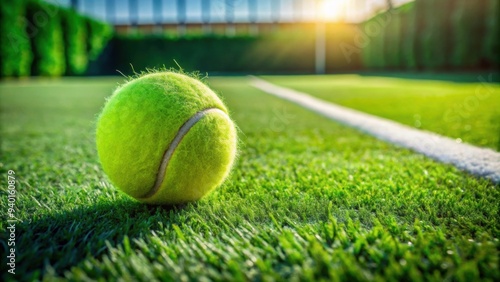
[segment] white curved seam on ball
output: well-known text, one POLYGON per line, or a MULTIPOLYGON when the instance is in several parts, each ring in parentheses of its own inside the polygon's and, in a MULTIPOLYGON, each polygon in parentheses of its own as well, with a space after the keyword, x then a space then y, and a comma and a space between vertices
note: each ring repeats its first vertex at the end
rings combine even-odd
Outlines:
POLYGON ((217 108, 210 108, 200 111, 195 114, 182 125, 179 129, 176 135, 169 145, 167 149, 164 153, 158 171, 154 186, 148 193, 141 197, 142 199, 146 199, 151 197, 156 194, 161 186, 165 177, 166 171, 171 158, 175 152, 176 149, 184 137, 195 124, 205 116, 209 113, 215 112, 219 112, 225 115, 227 114, 225 112, 217 108))

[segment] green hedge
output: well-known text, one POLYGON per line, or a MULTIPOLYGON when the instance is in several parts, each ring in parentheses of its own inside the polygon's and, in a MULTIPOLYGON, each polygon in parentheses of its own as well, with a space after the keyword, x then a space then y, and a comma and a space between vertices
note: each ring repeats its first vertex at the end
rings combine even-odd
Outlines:
POLYGON ((402 36, 402 21, 400 11, 400 9, 394 9, 390 12, 386 14, 390 17, 387 17, 387 25, 384 30, 383 37, 384 45, 383 49, 384 67, 392 69, 401 67, 401 51, 400 44, 402 36))
MULTIPOLYGON (((0 6, 0 76, 25 76, 29 74, 51 76, 58 76, 63 74, 80 75, 92 70, 105 69, 118 69, 125 72, 131 72, 130 63, 137 69, 162 66, 175 66, 174 59, 186 69, 206 71, 238 72, 314 72, 315 40, 314 25, 303 25, 298 30, 282 31, 257 37, 241 36, 232 37, 216 36, 191 36, 180 38, 157 36, 119 36, 114 38, 112 46, 106 48, 105 66, 99 58, 113 35, 112 26, 81 16, 74 12, 37 0, 17 0, 0 6)), ((370 69, 418 69, 469 68, 500 66, 499 0, 417 0, 385 13, 380 13, 358 26, 338 24, 327 24, 326 71, 358 70, 363 67, 370 69)))
POLYGON ((34 57, 32 68, 33 75, 52 76, 59 76, 65 73, 65 57, 63 33, 61 23, 61 12, 58 7, 39 1, 31 1, 28 5, 28 19, 32 25, 31 26, 33 36, 32 39, 32 45, 34 57))
POLYGON ((369 69, 374 69, 381 68, 385 67, 384 52, 384 44, 385 30, 387 23, 388 25, 387 19, 383 14, 379 14, 363 24, 361 27, 362 32, 367 39, 368 43, 362 50, 363 65, 369 69))
POLYGON ((70 75, 80 75, 85 73, 88 65, 87 42, 87 31, 86 18, 81 16, 73 10, 63 10, 62 24, 64 35, 65 45, 66 73, 70 75))
POLYGON ((424 39, 423 35, 425 31, 427 26, 426 11, 426 5, 425 1, 419 0, 415 0, 414 9, 413 14, 414 12, 414 29, 413 27, 414 33, 413 32, 414 40, 414 52, 416 64, 417 69, 422 69, 425 67, 424 60, 425 56, 424 54, 425 52, 424 39))
POLYGON ((125 73, 131 73, 131 64, 136 70, 140 69, 165 66, 170 67, 176 67, 174 59, 184 68, 190 70, 233 72, 287 71, 295 71, 310 72, 314 70, 314 41, 312 36, 298 36, 284 40, 283 38, 270 36, 262 37, 239 36, 235 37, 212 36, 177 38, 169 38, 158 36, 134 37, 125 36, 115 38, 113 43, 114 47, 113 53, 114 63, 117 69, 125 73))
POLYGON ((499 13, 500 9, 500 1, 496 0, 489 0, 487 9, 486 30, 486 36, 484 48, 484 56, 493 66, 500 67, 500 17, 499 13))
MULTIPOLYGON (((113 57, 113 73, 116 69, 129 75, 132 71, 131 65, 137 70, 146 68, 161 67, 176 67, 174 60, 187 70, 195 70, 217 72, 315 72, 315 25, 304 25, 291 30, 285 30, 275 33, 257 36, 237 36, 231 37, 212 35, 194 35, 180 38, 176 37, 154 36, 118 36, 113 39, 113 49, 107 54, 113 57)), ((361 65, 360 50, 355 44, 353 34, 358 31, 356 25, 336 24, 326 24, 326 70, 331 71, 359 69, 361 65), (349 46, 355 50, 347 55, 341 47, 341 43, 349 46)), ((109 62, 103 63, 99 68, 104 69, 109 62)))
POLYGON ((366 22, 361 25, 360 24, 360 29, 359 33, 363 35, 363 40, 366 41, 362 46, 361 44, 361 57, 362 63, 364 68, 370 69, 374 67, 373 60, 373 54, 376 50, 373 46, 373 38, 371 38, 366 34, 366 30, 368 25, 368 22, 366 22))
POLYGON ((359 27, 355 25, 345 24, 327 24, 326 31, 326 71, 330 72, 350 70, 357 70, 361 69, 362 65, 361 50, 363 46, 360 44, 367 43, 362 41, 359 27))
POLYGON ((414 35, 416 32, 414 23, 416 19, 413 12, 414 3, 410 3, 393 9, 393 10, 378 14, 361 25, 362 31, 369 41, 366 47, 363 47, 362 64, 365 68, 372 69, 392 69, 405 67, 414 68, 416 64, 414 48, 414 35))
POLYGON ((0 72, 1 76, 25 76, 30 75, 32 56, 31 48, 29 38, 25 26, 26 26, 26 22, 25 18, 27 1, 19 0, 12 1, 8 4, 4 3, 0 7, 0 72))
POLYGON ((54 76, 59 76, 64 74, 77 75, 83 74, 87 71, 89 59, 96 59, 103 50, 113 33, 112 27, 103 23, 80 15, 75 12, 56 5, 49 4, 41 0, 16 0, 0 5, 0 68, 0 76, 25 76, 29 75, 54 76))
POLYGON ((479 65, 484 58, 483 47, 486 37, 487 9, 489 0, 476 0, 472 1, 468 0, 457 0, 457 5, 453 16, 454 24, 454 29, 455 41, 454 39, 453 65, 457 67, 474 67, 479 65))
POLYGON ((95 60, 99 55, 102 51, 113 35, 113 30, 111 26, 103 23, 99 21, 91 19, 87 19, 87 28, 89 33, 88 38, 87 47, 88 55, 90 60, 95 60))
POLYGON ((400 66, 405 69, 414 70, 417 66, 416 54, 415 45, 415 39, 417 31, 415 24, 416 18, 414 11, 415 7, 415 2, 410 3, 402 6, 399 12, 401 29, 399 46, 400 50, 400 66))
POLYGON ((452 15, 456 0, 418 0, 424 3, 424 15, 426 23, 422 35, 421 47, 422 53, 422 66, 429 69, 442 69, 448 67, 450 64, 450 51, 453 47, 453 38, 452 15))
POLYGON ((383 26, 382 23, 387 22, 387 26, 379 33, 371 36, 371 43, 363 51, 363 65, 367 68, 433 69, 468 68, 485 68, 493 66, 499 66, 500 33, 499 28, 499 0, 417 0, 392 10, 378 14, 362 24, 366 33, 370 26, 383 26), (384 21, 384 17, 391 20, 384 21))

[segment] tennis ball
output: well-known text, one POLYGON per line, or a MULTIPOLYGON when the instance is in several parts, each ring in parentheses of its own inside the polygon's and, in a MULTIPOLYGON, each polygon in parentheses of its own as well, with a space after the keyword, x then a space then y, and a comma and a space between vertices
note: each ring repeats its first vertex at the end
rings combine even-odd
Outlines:
POLYGON ((196 201, 221 184, 229 173, 236 155, 237 139, 235 125, 228 115, 228 111, 223 103, 210 88, 198 80, 183 74, 171 72, 157 72, 134 79, 119 87, 107 101, 97 121, 96 136, 96 145, 102 168, 113 184, 129 195, 144 203, 157 204, 177 204, 196 201))

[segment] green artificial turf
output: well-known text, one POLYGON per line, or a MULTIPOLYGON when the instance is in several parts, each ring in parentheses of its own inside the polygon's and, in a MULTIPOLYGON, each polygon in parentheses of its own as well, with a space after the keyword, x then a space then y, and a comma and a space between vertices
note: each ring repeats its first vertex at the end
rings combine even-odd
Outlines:
MULTIPOLYGON (((16 276, 9 275, 4 256, 0 265, 1 280, 36 280, 137 281, 274 281, 404 281, 499 281, 500 229, 499 215, 500 187, 414 153, 385 143, 251 88, 246 77, 222 78, 212 78, 210 83, 223 97, 240 129, 240 154, 231 176, 223 186, 199 202, 178 207, 156 207, 139 204, 112 187, 100 168, 94 144, 94 121, 105 100, 119 79, 71 79, 48 81, 5 82, 0 84, 2 153, 0 167, 2 187, 6 186, 7 170, 15 170, 17 179, 16 240, 17 255, 16 276)), ((0 234, 2 254, 6 254, 6 191, 2 188, 0 234)))
MULTIPOLYGON (((276 84, 302 91, 327 101, 400 122, 417 128, 435 132, 465 142, 480 146, 487 147, 500 151, 500 84, 494 83, 495 79, 493 75, 488 74, 478 75, 457 75, 458 79, 475 82, 460 83, 456 82, 431 80, 429 75, 414 75, 415 79, 409 77, 401 78, 353 75, 296 76, 292 79, 286 76, 266 76, 265 79, 276 84)), ((453 75, 445 78, 452 79, 453 75)))

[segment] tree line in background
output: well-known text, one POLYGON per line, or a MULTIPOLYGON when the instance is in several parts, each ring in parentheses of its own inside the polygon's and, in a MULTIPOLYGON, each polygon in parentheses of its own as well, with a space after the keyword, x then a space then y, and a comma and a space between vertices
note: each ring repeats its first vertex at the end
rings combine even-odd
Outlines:
MULTIPOLYGON (((314 72, 316 32, 314 23, 291 24, 282 26, 276 32, 264 33, 257 36, 246 34, 231 36, 197 33, 189 33, 179 36, 170 34, 144 35, 138 34, 114 35, 110 26, 80 15, 72 10, 54 6, 35 0, 20 0, 0 7, 0 59, 1 76, 16 76, 39 75, 49 76, 89 74, 96 75, 116 75, 118 70, 124 73, 132 73, 134 68, 138 70, 150 67, 176 67, 176 60, 184 69, 219 72, 314 72)), ((395 8, 388 0, 388 10, 380 13, 362 24, 326 23, 326 72, 369 70, 421 70, 490 69, 499 67, 500 34, 499 25, 500 0, 418 0, 395 8)))
POLYGON ((491 68, 500 66, 500 27, 499 23, 500 1, 496 0, 417 0, 403 6, 386 11, 363 23, 362 30, 370 43, 363 49, 362 56, 363 66, 372 69, 444 70, 449 69, 466 69, 491 68))
POLYGON ((80 15, 71 9, 67 9, 36 0, 16 0, 0 6, 0 59, 0 76, 25 76, 34 75, 47 76, 78 75, 85 74, 89 62, 96 59, 112 36, 113 30, 111 26, 96 20, 80 15))

